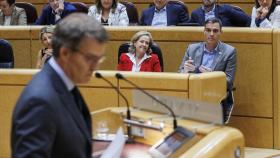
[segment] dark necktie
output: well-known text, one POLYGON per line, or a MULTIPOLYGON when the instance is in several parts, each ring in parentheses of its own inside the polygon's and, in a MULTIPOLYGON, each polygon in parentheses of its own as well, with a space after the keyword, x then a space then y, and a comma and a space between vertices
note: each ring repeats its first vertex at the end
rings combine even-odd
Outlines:
POLYGON ((91 122, 89 113, 87 109, 86 105, 85 105, 81 95, 77 87, 74 87, 74 88, 71 92, 74 98, 76 104, 78 108, 81 115, 85 121, 85 122, 89 128, 90 130, 91 128, 90 122, 91 124, 91 122))
POLYGON ((81 113, 83 114, 83 104, 82 106, 83 102, 82 104, 82 99, 79 91, 77 87, 74 87, 72 91, 71 89, 71 92, 74 98, 76 104, 81 113))

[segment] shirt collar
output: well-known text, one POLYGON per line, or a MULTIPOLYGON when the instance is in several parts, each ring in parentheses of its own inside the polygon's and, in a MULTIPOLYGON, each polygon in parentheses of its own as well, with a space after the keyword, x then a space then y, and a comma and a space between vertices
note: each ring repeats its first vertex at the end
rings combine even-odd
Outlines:
MULTIPOLYGON (((212 11, 213 13, 215 10, 216 4, 214 4, 214 6, 211 11, 209 11, 210 13, 212 11)), ((202 10, 206 11, 205 10, 205 8, 203 4, 202 6, 202 10)))
POLYGON ((158 10, 155 6, 155 12, 159 13, 162 12, 166 11, 166 4, 162 9, 158 10))
MULTIPOLYGON (((135 53, 126 53, 126 54, 135 65, 136 63, 136 58, 135 53)), ((149 55, 146 53, 145 53, 140 63, 143 63, 141 62, 151 57, 150 53, 149 55)))
POLYGON ((213 51, 209 51, 206 47, 204 43, 204 49, 203 47, 204 51, 204 52, 209 53, 214 53, 218 52, 218 47, 219 49, 220 42, 218 42, 218 43, 214 50, 213 51))
POLYGON ((48 62, 50 65, 60 77, 66 86, 69 92, 70 91, 75 87, 73 86, 75 86, 73 82, 71 80, 64 72, 60 66, 56 61, 53 56, 52 58, 51 56, 51 58, 48 62))

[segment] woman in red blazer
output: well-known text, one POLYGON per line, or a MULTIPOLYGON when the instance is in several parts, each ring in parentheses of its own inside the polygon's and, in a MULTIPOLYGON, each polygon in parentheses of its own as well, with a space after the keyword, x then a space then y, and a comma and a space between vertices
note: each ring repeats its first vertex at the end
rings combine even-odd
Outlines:
POLYGON ((143 71, 156 72, 160 72, 161 68, 159 60, 157 55, 156 54, 152 54, 151 49, 151 47, 153 43, 152 37, 150 33, 146 31, 138 31, 132 38, 130 43, 129 52, 127 53, 123 53, 121 54, 119 63, 117 67, 118 70, 123 71, 131 71, 136 72, 143 71))

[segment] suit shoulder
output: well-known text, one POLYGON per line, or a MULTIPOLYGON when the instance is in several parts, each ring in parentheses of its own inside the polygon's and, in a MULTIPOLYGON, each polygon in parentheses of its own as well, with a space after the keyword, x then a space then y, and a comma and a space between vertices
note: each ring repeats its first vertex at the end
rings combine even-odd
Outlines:
POLYGON ((201 45, 204 43, 200 42, 197 42, 199 43, 193 43, 188 46, 188 47, 193 49, 201 47, 201 45))
POLYGON ((16 7, 15 8, 18 13, 24 12, 26 11, 22 8, 16 7))
POLYGON ((77 10, 75 6, 72 4, 68 2, 64 2, 65 8, 65 10, 72 11, 76 11, 77 10))
POLYGON ((148 14, 153 11, 155 7, 154 6, 150 6, 152 7, 149 7, 143 10, 142 13, 143 14, 148 14))
POLYGON ((221 44, 222 44, 226 51, 231 52, 235 51, 236 49, 236 48, 228 44, 221 42, 221 44))

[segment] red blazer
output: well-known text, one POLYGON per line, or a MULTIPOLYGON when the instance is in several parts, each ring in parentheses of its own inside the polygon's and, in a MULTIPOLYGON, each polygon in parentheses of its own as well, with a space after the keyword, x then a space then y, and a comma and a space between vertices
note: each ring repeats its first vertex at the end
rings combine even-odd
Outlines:
MULTIPOLYGON (((140 71, 155 72, 161 72, 161 68, 159 60, 157 55, 155 54, 151 54, 151 57, 143 61, 141 65, 140 71)), ((131 71, 132 69, 133 64, 129 57, 129 56, 126 55, 126 53, 122 53, 120 57, 120 59, 119 63, 117 67, 117 70, 124 71, 131 71)))

